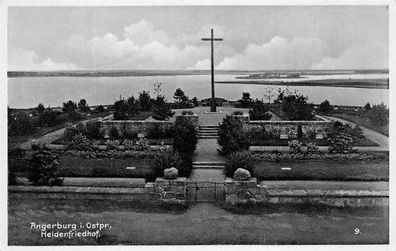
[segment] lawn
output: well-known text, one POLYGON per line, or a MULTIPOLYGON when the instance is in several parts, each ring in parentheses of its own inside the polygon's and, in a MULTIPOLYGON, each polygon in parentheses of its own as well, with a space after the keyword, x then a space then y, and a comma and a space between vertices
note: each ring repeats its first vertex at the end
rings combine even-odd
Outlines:
POLYGON ((387 136, 389 136, 389 125, 382 126, 378 126, 374 125, 370 122, 368 118, 360 116, 357 116, 345 114, 331 114, 331 116, 343 119, 348 120, 357 124, 368 128, 383 134, 387 136))
POLYGON ((15 245, 159 245, 178 245, 241 244, 283 244, 382 244, 389 243, 389 207, 362 209, 339 209, 308 207, 275 206, 229 211, 218 205, 204 203, 192 205, 188 208, 177 209, 173 208, 159 208, 155 206, 136 203, 103 200, 99 201, 91 200, 66 200, 10 199, 8 206, 8 245, 15 245), (81 223, 85 225, 88 222, 110 224, 112 229, 100 231, 97 239, 92 237, 78 238, 40 238, 40 230, 30 229, 30 222, 41 223, 81 223), (359 227, 361 234, 357 235, 353 230, 359 227))
MULTIPOLYGON (((153 172, 151 168, 152 159, 134 159, 130 158, 122 159, 107 158, 89 159, 73 156, 65 155, 60 157, 58 169, 59 171, 58 175, 62 177, 114 177, 137 178, 146 178, 152 181, 153 177, 153 172), (126 167, 136 167, 133 169, 126 169, 126 167)), ((23 177, 27 177, 28 168, 28 162, 27 158, 18 158, 9 158, 8 165, 9 163, 9 171, 14 173, 18 176, 23 177)))
POLYGON ((293 161, 284 161, 280 162, 270 161, 260 161, 254 169, 254 175, 259 180, 322 180, 345 181, 389 181, 389 161, 385 160, 365 161, 334 161, 328 160, 324 161, 306 160, 297 160, 293 161), (291 168, 291 170, 282 170, 282 168, 291 168))

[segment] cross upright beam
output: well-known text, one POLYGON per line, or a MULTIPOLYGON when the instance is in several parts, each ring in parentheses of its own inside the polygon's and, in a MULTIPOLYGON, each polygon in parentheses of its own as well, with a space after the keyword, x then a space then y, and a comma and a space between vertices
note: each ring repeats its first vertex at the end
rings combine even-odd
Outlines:
POLYGON ((209 38, 201 38, 202 41, 210 41, 211 43, 211 92, 212 96, 211 103, 211 112, 216 112, 216 102, 215 97, 214 78, 214 41, 223 41, 223 39, 221 38, 214 38, 213 31, 213 29, 211 29, 211 37, 209 38))

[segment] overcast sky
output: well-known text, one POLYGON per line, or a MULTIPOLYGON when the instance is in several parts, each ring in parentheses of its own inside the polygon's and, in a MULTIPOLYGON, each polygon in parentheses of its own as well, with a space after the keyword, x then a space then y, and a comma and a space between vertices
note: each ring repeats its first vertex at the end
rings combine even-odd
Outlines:
POLYGON ((312 69, 380 69, 388 68, 388 8, 383 6, 351 7, 347 6, 297 7, 230 7, 188 7, 10 7, 8 27, 8 70, 63 70, 86 69, 210 69, 210 50, 209 43, 200 41, 200 38, 209 36, 211 27, 215 28, 215 36, 221 36, 225 41, 216 43, 215 52, 215 69, 232 70, 312 69))

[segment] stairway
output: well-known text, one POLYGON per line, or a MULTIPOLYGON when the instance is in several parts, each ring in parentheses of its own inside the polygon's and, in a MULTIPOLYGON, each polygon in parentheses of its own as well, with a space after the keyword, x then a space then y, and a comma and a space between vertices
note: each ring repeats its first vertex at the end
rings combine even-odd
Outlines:
POLYGON ((224 168, 225 163, 224 162, 214 161, 209 161, 205 162, 201 161, 195 161, 197 162, 193 162, 193 169, 218 169, 223 170, 224 168))
POLYGON ((217 138, 218 134, 219 126, 217 125, 207 125, 203 126, 199 126, 198 134, 198 138, 205 139, 210 139, 217 138))

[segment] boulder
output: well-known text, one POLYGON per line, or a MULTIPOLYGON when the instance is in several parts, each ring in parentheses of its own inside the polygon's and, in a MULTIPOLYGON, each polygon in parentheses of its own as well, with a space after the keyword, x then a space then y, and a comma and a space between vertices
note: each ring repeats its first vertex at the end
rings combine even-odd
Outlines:
POLYGON ((178 171, 175 167, 171 167, 171 168, 164 169, 164 178, 167 179, 176 179, 178 176, 178 171))
POLYGON ((242 168, 238 168, 235 172, 233 176, 233 179, 243 181, 243 180, 247 180, 251 178, 251 175, 249 171, 245 169, 242 168))

